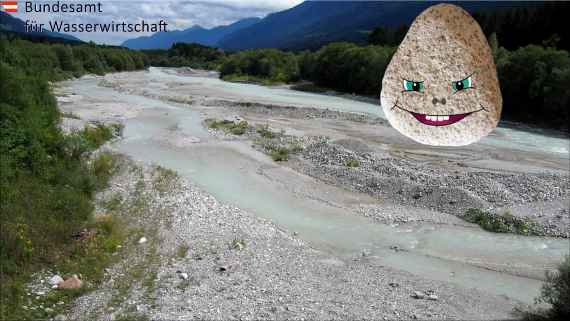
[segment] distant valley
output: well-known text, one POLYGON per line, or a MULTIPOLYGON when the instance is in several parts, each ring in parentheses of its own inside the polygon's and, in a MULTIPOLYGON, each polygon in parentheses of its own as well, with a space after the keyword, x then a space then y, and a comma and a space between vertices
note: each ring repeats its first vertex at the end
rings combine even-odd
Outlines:
MULTIPOLYGON (((199 26, 194 26, 186 30, 155 34, 148 37, 140 37, 126 41, 121 45, 133 49, 163 49, 168 48, 175 42, 197 43, 233 51, 238 50, 261 48, 273 48, 299 50, 306 49, 316 49, 331 42, 346 41, 361 44, 366 43, 370 32, 379 26, 390 27, 397 27, 403 25, 409 25, 420 12, 437 2, 431 1, 411 2, 355 1, 306 1, 297 6, 290 9, 270 14, 264 18, 248 18, 227 26, 205 29, 199 26)), ((531 3, 511 2, 485 2, 467 1, 456 3, 470 12, 493 10, 498 10, 502 8, 533 5, 531 3)))
POLYGON ((175 42, 196 43, 208 46, 218 46, 219 41, 226 36, 230 34, 251 26, 262 20, 259 18, 247 18, 226 26, 221 26, 210 29, 206 29, 200 26, 196 25, 184 30, 180 30, 158 33, 151 35, 127 40, 121 45, 132 49, 169 49, 175 42))

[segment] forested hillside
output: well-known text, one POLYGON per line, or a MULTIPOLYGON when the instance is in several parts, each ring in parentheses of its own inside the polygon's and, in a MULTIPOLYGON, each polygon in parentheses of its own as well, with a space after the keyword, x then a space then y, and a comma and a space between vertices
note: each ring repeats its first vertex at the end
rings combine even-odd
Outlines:
POLYGON ((145 67, 145 55, 122 48, 103 47, 92 45, 73 45, 37 43, 19 39, 9 39, 0 33, 0 161, 0 219, 1 223, 0 242, 1 299, 0 314, 5 320, 44 318, 38 311, 22 315, 21 305, 24 293, 23 285, 29 273, 54 264, 76 264, 78 260, 93 260, 88 263, 92 268, 98 266, 104 258, 95 255, 104 244, 95 242, 89 252, 72 241, 72 236, 88 224, 93 210, 91 199, 97 189, 103 187, 110 174, 110 159, 103 155, 88 163, 89 153, 113 135, 111 127, 92 127, 72 135, 64 135, 58 127, 60 117, 51 88, 51 82, 90 73, 102 74, 108 72, 140 69, 145 67))
POLYGON ((226 56, 224 52, 218 49, 194 43, 189 44, 183 43, 176 43, 168 50, 155 49, 153 50, 145 50, 141 51, 146 55, 150 65, 160 67, 187 67, 205 69, 217 69, 224 60, 226 56))

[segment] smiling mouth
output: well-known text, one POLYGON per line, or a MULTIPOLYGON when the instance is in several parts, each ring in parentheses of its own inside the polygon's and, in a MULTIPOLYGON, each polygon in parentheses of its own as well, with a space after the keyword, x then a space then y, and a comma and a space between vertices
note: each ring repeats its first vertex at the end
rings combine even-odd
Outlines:
POLYGON ((405 109, 397 105, 393 106, 396 107, 404 111, 409 113, 417 120, 423 124, 430 126, 445 126, 453 124, 458 122, 462 120, 468 116, 472 114, 486 109, 482 107, 478 110, 466 113, 459 114, 441 115, 430 115, 413 112, 405 109))
POLYGON ((462 114, 444 115, 429 115, 412 112, 410 112, 418 121, 426 125, 433 126, 444 126, 453 124, 460 121, 466 117, 473 113, 473 112, 466 113, 462 114))

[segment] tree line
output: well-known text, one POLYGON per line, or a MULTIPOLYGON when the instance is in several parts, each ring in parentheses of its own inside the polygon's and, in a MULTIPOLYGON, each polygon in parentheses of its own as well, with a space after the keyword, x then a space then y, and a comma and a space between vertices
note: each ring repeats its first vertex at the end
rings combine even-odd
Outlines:
MULTIPOLYGON (((315 52, 307 51, 295 54, 274 49, 261 49, 244 51, 226 56, 219 64, 222 79, 230 79, 249 74, 259 79, 268 79, 274 82, 295 82, 299 80, 308 80, 321 87, 331 88, 337 91, 377 97, 381 89, 381 82, 385 70, 397 47, 376 45, 361 46, 349 43, 332 43, 315 52)), ((568 130, 567 124, 570 119, 570 57, 568 51, 541 45, 528 45, 512 51, 498 45, 497 36, 492 34, 490 40, 494 54, 504 102, 503 118, 507 120, 520 121, 536 125, 568 130)))
POLYGON ((556 47, 567 51, 570 50, 570 30, 568 27, 568 17, 570 10, 570 3, 566 2, 546 1, 539 4, 541 5, 526 5, 516 8, 507 8, 490 11, 477 12, 473 14, 474 19, 479 23, 485 35, 489 38, 494 32, 500 40, 503 47, 509 50, 515 50, 521 47, 531 44, 538 45, 542 45, 546 47, 556 47))
POLYGON ((146 56, 150 65, 160 67, 188 67, 200 69, 218 69, 220 64, 225 59, 226 54, 221 50, 193 43, 175 43, 170 49, 166 50, 163 49, 141 50, 146 56))

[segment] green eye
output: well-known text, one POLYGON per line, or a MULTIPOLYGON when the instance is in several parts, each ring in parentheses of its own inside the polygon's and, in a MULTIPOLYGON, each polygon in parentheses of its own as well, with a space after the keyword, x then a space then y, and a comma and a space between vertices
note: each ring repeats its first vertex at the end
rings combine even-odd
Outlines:
POLYGON ((424 86, 423 87, 423 82, 418 82, 406 80, 404 80, 403 84, 405 92, 406 91, 410 91, 423 92, 424 86))
POLYGON ((456 81, 452 82, 452 88, 454 93, 460 91, 464 89, 470 88, 472 87, 472 83, 471 76, 459 81, 456 81))

